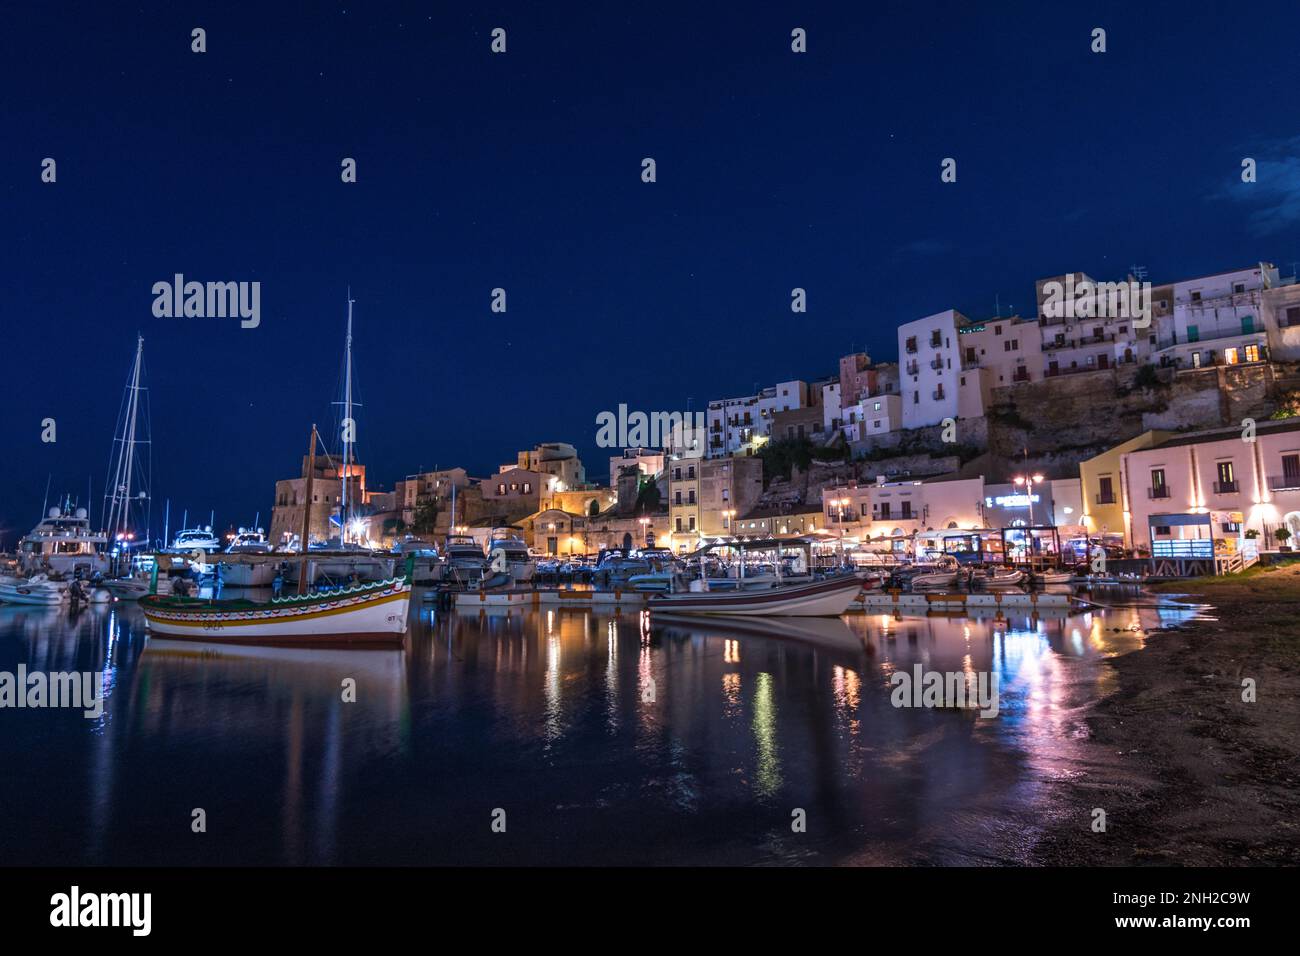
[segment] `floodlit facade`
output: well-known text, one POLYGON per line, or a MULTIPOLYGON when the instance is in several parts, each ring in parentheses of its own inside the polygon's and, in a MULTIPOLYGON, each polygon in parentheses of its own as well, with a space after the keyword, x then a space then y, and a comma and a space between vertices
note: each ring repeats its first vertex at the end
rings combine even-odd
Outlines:
POLYGON ((1177 435, 1151 447, 1125 452, 1122 457, 1134 545, 1158 557, 1204 557, 1278 546, 1277 529, 1284 526, 1293 535, 1300 535, 1300 419, 1260 422, 1253 437, 1237 427, 1177 435))

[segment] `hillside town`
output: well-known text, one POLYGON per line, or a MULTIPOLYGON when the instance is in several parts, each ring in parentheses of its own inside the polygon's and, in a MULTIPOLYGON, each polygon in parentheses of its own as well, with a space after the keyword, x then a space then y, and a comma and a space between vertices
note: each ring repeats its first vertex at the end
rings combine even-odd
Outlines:
MULTIPOLYGON (((456 466, 409 474, 386 491, 369 484, 365 464, 314 460, 310 538, 336 538, 345 500, 352 539, 386 547, 403 538, 440 540, 451 532, 487 541, 494 529, 513 527, 537 555, 561 557, 651 545, 686 554, 710 543, 813 534, 842 549, 917 554, 972 546, 969 532, 1037 528, 1110 554, 1179 559, 1231 559, 1286 545, 1300 530, 1300 374, 1300 285, 1269 263, 1158 285, 1131 273, 1124 282, 1100 282, 1079 271, 1035 282, 1036 313, 972 319, 952 309, 897 326, 897 354, 886 358, 859 352, 828 359, 826 375, 775 383, 755 393, 711 400, 703 412, 676 414, 668 437, 650 446, 613 447, 597 467, 580 459, 577 442, 545 441, 518 452, 485 477, 456 466)), ((279 546, 296 538, 302 527, 309 463, 304 457, 302 474, 276 481, 269 540, 279 546)))

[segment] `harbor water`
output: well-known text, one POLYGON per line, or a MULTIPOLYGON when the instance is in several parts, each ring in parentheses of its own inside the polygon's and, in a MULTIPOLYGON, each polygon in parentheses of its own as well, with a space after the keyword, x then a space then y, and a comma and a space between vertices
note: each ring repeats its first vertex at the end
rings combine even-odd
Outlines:
POLYGON ((1160 605, 963 617, 855 613, 838 619, 664 620, 650 613, 559 608, 491 613, 437 612, 416 600, 402 650, 288 650, 153 640, 130 602, 77 610, 0 606, 0 672, 99 672, 105 681, 103 714, 89 718, 73 708, 0 707, 0 862, 7 864, 370 864, 1023 863, 1040 827, 1071 809, 1053 805, 1052 781, 1089 771, 1094 759, 1084 720, 1090 705, 1112 688, 1104 657, 1140 649, 1149 631, 1194 615, 1193 608, 1160 605), (918 666, 927 671, 997 674, 1000 704, 996 718, 956 709, 894 706, 890 674, 918 666))

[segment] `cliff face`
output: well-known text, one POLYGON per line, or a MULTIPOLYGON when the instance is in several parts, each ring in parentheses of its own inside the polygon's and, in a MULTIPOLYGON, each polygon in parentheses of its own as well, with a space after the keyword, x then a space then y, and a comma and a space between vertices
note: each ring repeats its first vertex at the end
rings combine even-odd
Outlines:
POLYGON ((1042 381, 993 389, 985 418, 958 420, 955 441, 944 443, 941 425, 899 432, 853 445, 857 479, 869 480, 876 474, 892 476, 944 474, 983 475, 990 481, 1005 481, 1014 472, 1033 467, 1055 478, 1077 474, 1077 463, 1153 428, 1177 431, 1241 424, 1243 418, 1266 419, 1277 407, 1290 407, 1292 390, 1300 390, 1300 375, 1273 364, 1212 367, 1178 372, 1168 369, 1143 372, 1133 366, 1053 377, 1042 381))
POLYGON ((1264 418, 1272 413, 1276 377, 1272 365, 1220 366, 1176 373, 1166 369, 1158 374, 1156 384, 1138 384, 1132 371, 1108 370, 1056 377, 1044 381, 994 389, 988 415, 989 451, 994 460, 1020 460, 1027 448, 1030 459, 1051 467, 1067 467, 1150 429, 1185 430, 1240 424, 1245 417, 1264 418))

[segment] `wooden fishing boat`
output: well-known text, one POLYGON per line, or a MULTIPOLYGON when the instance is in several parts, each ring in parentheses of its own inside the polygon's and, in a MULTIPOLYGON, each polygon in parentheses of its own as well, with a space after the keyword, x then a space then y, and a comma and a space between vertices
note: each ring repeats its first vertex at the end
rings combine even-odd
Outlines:
POLYGON ((845 575, 809 583, 781 585, 751 590, 717 592, 697 591, 655 595, 646 604, 652 611, 680 614, 837 616, 845 612, 862 590, 862 580, 856 575, 845 575))
POLYGON ((285 646, 350 643, 400 644, 406 631, 412 585, 405 579, 394 579, 345 589, 279 598, 264 603, 247 600, 210 600, 149 595, 138 601, 151 632, 175 638, 236 643, 278 644, 285 646))
MULTIPOLYGON (((139 601, 151 633, 183 639, 290 646, 350 644, 400 644, 405 636, 411 595, 414 555, 408 556, 405 577, 322 592, 306 591, 308 556, 304 553, 300 559, 299 594, 266 602, 246 600, 208 600, 185 597, 161 597, 152 593, 139 601)), ((310 517, 318 433, 314 424, 310 435, 302 540, 309 548, 310 517)))

